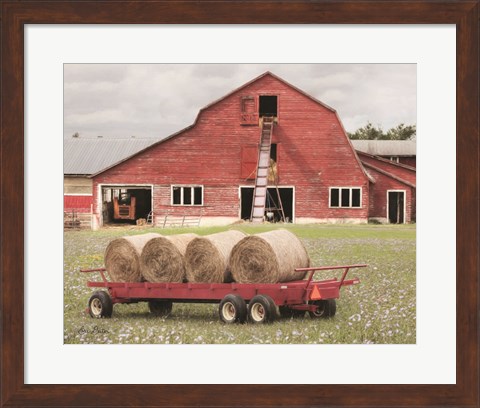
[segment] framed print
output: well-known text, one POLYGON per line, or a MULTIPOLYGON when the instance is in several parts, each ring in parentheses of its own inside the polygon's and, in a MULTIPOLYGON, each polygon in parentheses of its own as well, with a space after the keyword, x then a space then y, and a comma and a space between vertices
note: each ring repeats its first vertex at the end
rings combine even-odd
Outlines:
MULTIPOLYGON (((89 2, 6 1, 2 3, 1 198, 2 285, 1 406, 460 406, 479 406, 478 340, 479 164, 479 7, 478 0, 434 3, 427 1, 242 2, 238 1, 200 2, 181 1, 89 2), (63 153, 59 135, 62 131, 65 64, 304 64, 337 63, 416 63, 420 160, 418 205, 417 304, 416 339, 408 344, 311 345, 289 344, 276 345, 118 344, 76 344, 75 337, 62 332, 63 221, 56 216, 62 205, 55 194, 63 153)), ((172 206, 201 206, 209 193, 203 184, 174 183, 168 186, 172 206)), ((328 193, 330 207, 361 207, 363 190, 354 186, 331 185, 328 193)), ((406 202, 410 189, 395 187, 385 192, 385 199, 397 202, 395 217, 411 216, 406 202)), ((282 120, 282 104, 269 94, 257 102, 282 120)), ((239 105, 248 123, 256 101, 245 96, 239 105)), ((108 190, 99 182, 100 196, 108 190)), ((78 327, 80 337, 90 328, 78 327)), ((278 147, 277 154, 281 163, 283 151, 278 147)), ((143 195, 150 186, 140 186, 143 195)))

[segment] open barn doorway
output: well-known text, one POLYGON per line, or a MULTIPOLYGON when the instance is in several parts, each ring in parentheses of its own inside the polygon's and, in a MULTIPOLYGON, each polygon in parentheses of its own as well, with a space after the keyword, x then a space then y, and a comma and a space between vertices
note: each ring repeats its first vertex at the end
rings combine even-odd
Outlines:
POLYGON ((152 210, 152 186, 102 186, 102 220, 104 225, 109 224, 137 224, 138 219, 147 221, 152 210))
POLYGON ((401 224, 405 223, 405 191, 387 191, 388 198, 387 203, 388 201, 388 217, 389 223, 394 224, 401 224))
MULTIPOLYGON (((279 199, 276 187, 269 187, 267 190, 267 194, 265 214, 265 220, 272 222, 280 222, 282 217, 280 210, 279 199)), ((278 190, 280 194, 280 198, 285 216, 285 221, 290 223, 294 222, 294 187, 279 187, 278 190)), ((252 187, 240 187, 240 215, 242 220, 250 220, 252 208, 254 188, 252 187)))
POLYGON ((259 96, 259 117, 268 116, 278 117, 277 116, 278 109, 277 102, 277 96, 267 95, 263 95, 259 96))

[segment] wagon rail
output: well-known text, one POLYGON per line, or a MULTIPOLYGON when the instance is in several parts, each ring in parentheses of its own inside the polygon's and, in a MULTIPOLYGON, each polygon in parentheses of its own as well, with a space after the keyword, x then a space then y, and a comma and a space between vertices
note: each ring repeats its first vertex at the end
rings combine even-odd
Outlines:
POLYGON ((307 274, 307 279, 276 283, 195 283, 187 282, 183 283, 119 282, 111 282, 106 278, 106 268, 82 269, 81 273, 100 273, 101 281, 88 281, 86 286, 94 288, 104 288, 108 291, 95 292, 89 302, 88 310, 93 317, 110 317, 114 304, 148 302, 151 311, 156 314, 163 315, 171 312, 172 303, 220 303, 220 318, 227 323, 245 320, 247 312, 247 303, 249 316, 252 321, 262 323, 272 320, 277 307, 282 315, 300 315, 308 311, 312 317, 318 317, 319 309, 330 309, 325 317, 334 316, 336 307, 335 302, 340 296, 340 289, 344 286, 354 285, 360 283, 359 278, 345 279, 350 269, 367 267, 366 263, 354 265, 326 266, 294 269, 299 273, 307 274), (335 277, 318 281, 313 279, 316 271, 343 270, 340 278, 335 277), (102 305, 108 314, 102 315, 102 305), (95 303, 92 308, 92 299, 96 296, 95 303), (230 313, 225 307, 226 303, 229 307, 230 313))

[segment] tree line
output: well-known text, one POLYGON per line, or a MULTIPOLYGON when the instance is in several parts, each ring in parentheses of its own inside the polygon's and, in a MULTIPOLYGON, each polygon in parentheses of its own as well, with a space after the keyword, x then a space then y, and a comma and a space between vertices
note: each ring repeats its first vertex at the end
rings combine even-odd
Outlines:
POLYGON ((347 133, 350 139, 355 140, 413 140, 416 136, 416 125, 410 125, 400 124, 390 129, 385 132, 380 126, 375 126, 371 123, 369 121, 366 125, 358 129, 354 133, 348 132, 347 133))

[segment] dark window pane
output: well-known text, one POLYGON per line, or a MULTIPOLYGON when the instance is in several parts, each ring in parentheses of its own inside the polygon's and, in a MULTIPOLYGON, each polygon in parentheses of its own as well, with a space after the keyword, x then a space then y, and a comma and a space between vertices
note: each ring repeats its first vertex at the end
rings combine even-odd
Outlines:
POLYGON ((202 187, 195 187, 194 190, 194 204, 197 205, 202 205, 202 187))
POLYGON ((333 189, 331 189, 330 202, 330 206, 333 207, 338 207, 339 205, 339 189, 335 188, 333 189))
POLYGON ((341 206, 344 207, 349 207, 350 205, 350 189, 341 189, 341 206))
POLYGON ((173 187, 173 203, 174 205, 178 205, 181 204, 181 200, 180 187, 173 187))
POLYGON ((192 188, 190 187, 184 187, 183 190, 183 204, 186 205, 191 205, 192 203, 192 188))
POLYGON ((360 192, 361 190, 357 188, 353 189, 352 190, 352 207, 360 207, 360 203, 361 201, 360 197, 360 192))

